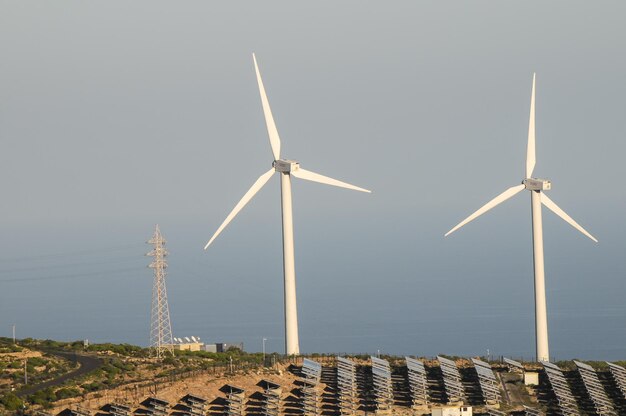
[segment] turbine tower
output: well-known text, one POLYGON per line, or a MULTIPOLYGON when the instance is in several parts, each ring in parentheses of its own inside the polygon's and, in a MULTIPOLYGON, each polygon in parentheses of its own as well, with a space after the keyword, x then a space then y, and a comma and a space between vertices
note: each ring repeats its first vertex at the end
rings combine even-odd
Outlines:
POLYGON ((371 191, 300 168, 298 161, 282 159, 280 154, 281 144, 254 53, 253 58, 259 90, 273 157, 272 168, 258 178, 257 180, 233 209, 208 242, 204 248, 206 250, 213 241, 251 199, 268 181, 274 173, 280 172, 282 213, 283 243, 284 296, 285 346, 286 354, 293 355, 299 354, 299 346, 295 278, 295 267, 291 185, 291 176, 306 180, 364 192, 371 191))
POLYGON ((167 354, 174 355, 172 332, 165 281, 167 264, 164 257, 169 253, 165 249, 165 240, 162 236, 158 225, 156 225, 154 236, 146 243, 154 245, 154 249, 145 255, 154 257, 154 260, 150 263, 148 267, 154 269, 154 278, 152 294, 151 319, 150 348, 154 353, 157 358, 162 358, 167 354))
POLYGON ((552 189, 550 180, 533 178, 532 174, 536 163, 535 150, 535 74, 533 74, 527 151, 526 174, 522 184, 509 188, 483 206, 445 234, 447 236, 466 224, 525 189, 531 191, 531 202, 534 272, 535 304, 536 350, 536 357, 538 361, 549 361, 549 355, 544 265, 542 215, 541 203, 594 242, 598 241, 552 201, 543 191, 552 189))

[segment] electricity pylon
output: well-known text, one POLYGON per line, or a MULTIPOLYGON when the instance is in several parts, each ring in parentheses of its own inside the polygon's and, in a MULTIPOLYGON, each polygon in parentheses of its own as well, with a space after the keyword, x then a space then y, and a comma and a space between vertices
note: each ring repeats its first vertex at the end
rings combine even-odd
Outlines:
POLYGON ((154 249, 146 255, 154 257, 154 260, 150 263, 148 267, 154 269, 154 280, 152 294, 151 319, 150 346, 151 352, 158 358, 162 358, 167 354, 174 355, 172 331, 167 296, 165 281, 167 264, 164 257, 168 254, 165 248, 165 240, 162 236, 157 223, 153 237, 146 243, 154 245, 154 249))

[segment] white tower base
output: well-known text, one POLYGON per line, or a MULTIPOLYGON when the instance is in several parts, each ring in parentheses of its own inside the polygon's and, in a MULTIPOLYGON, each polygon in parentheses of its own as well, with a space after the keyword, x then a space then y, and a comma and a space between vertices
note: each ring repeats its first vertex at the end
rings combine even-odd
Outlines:
POLYGON ((292 201, 290 174, 285 172, 281 172, 281 190, 283 233, 283 255, 284 277, 284 300, 285 322, 285 350, 287 355, 299 355, 299 343, 297 314, 296 291, 295 262, 293 228, 292 201))
POLYGON ((544 264, 543 240, 542 223, 542 216, 541 195, 540 191, 531 191, 531 202, 533 241, 534 274, 535 296, 535 315, 536 337, 536 357, 538 361, 549 361, 548 331, 546 298, 544 264))

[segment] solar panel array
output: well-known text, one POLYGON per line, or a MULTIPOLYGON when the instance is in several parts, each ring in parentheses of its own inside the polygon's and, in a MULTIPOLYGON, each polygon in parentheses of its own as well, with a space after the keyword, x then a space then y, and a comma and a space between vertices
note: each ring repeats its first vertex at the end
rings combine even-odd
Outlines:
POLYGON ((626 399, 626 369, 623 367, 613 363, 607 362, 612 376, 620 390, 624 398, 626 399))
POLYGON ((524 366, 519 362, 508 358, 503 358, 504 362, 506 363, 510 370, 515 370, 519 371, 524 372, 525 370, 524 366))
POLYGON ((341 414, 352 415, 356 414, 358 407, 357 376, 356 371, 356 364, 352 361, 346 358, 341 357, 337 357, 337 385, 338 389, 337 393, 338 397, 340 412, 341 414))
POLYGON ((305 358, 303 361, 302 371, 303 379, 303 385, 301 390, 303 394, 303 405, 302 410, 305 415, 320 415, 318 386, 321 376, 322 368, 321 364, 305 358))
POLYGON ((200 416, 204 415, 206 408, 206 399, 205 399, 189 394, 184 397, 180 400, 185 404, 186 408, 185 416, 200 416))
POLYGON ((372 356, 371 359, 372 367, 373 385, 377 412, 382 413, 390 411, 393 404, 393 389, 391 373, 391 369, 388 361, 372 356))
POLYGON ((557 366, 548 362, 542 361, 541 362, 550 382, 553 391, 557 399, 559 408, 564 416, 578 416, 580 413, 574 397, 572 394, 571 389, 560 368, 557 366))
POLYGON ((263 415, 268 416, 278 416, 280 413, 280 404, 282 389, 280 385, 267 380, 263 380, 262 383, 264 390, 263 395, 264 399, 263 408, 263 415))
POLYGON ((604 388, 600 381, 596 372, 592 367, 582 362, 574 361, 577 367, 586 389, 594 405, 596 412, 599 416, 617 416, 617 412, 616 412, 612 402, 608 397, 604 388))
POLYGON ((228 385, 226 386, 227 390, 226 407, 226 414, 229 416, 244 416, 245 412, 245 390, 237 387, 228 385))
POLYGON ((464 401, 466 397, 460 374, 455 362, 444 357, 438 356, 438 359, 442 373, 446 394, 448 397, 448 402, 464 401))
POLYGON ((163 416, 167 415, 169 403, 168 402, 154 397, 147 398, 147 404, 149 408, 148 413, 149 415, 158 416, 163 416))
POLYGON ((132 413, 130 407, 120 404, 116 403, 112 403, 109 407, 109 413, 113 416, 128 416, 132 413))
POLYGON ((523 407, 524 407, 525 416, 544 416, 543 412, 540 409, 534 408, 529 407, 524 405, 523 407))
POLYGON ((408 378, 412 402, 414 406, 421 406, 429 404, 427 373, 423 362, 419 360, 408 357, 405 357, 407 368, 408 378))
POLYGON ((475 369, 478 375, 480 387, 483 395, 483 397, 488 404, 495 403, 499 403, 501 399, 499 384, 491 367, 488 363, 472 357, 472 361, 475 369))

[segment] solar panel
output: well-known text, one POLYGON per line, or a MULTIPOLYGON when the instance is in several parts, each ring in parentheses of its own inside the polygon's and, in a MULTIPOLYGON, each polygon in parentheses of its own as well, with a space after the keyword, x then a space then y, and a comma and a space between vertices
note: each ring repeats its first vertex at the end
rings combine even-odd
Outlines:
POLYGON ((626 369, 623 367, 613 363, 607 362, 608 365, 613 378, 614 379, 624 398, 626 399, 626 369))
POLYGON ((200 397, 188 394, 180 400, 183 401, 187 407, 187 416, 203 416, 205 412, 206 408, 206 404, 207 400, 200 397))
POLYGON ((506 363, 510 370, 516 370, 524 372, 525 370, 524 366, 519 362, 508 358, 503 358, 504 362, 506 363))
POLYGON ((586 389, 594 405, 596 412, 599 416, 617 416, 617 412, 616 412, 612 402, 608 397, 604 388, 600 381, 596 372, 592 367, 582 362, 574 361, 577 367, 586 389))
POLYGON ((357 379, 356 368, 356 364, 352 361, 346 358, 341 357, 337 357, 337 385, 338 389, 337 393, 340 411, 341 414, 352 415, 356 414, 358 407, 357 379))
POLYGON ((304 358, 303 360, 302 371, 303 374, 306 379, 311 381, 315 380, 315 384, 319 382, 321 375, 322 368, 321 364, 315 361, 304 358))
POLYGON ((571 389, 560 368, 557 366, 548 362, 541 361, 553 391, 557 399, 558 405, 561 411, 564 416, 578 416, 580 413, 575 399, 571 391, 571 389))
POLYGON ((167 401, 153 397, 149 397, 147 403, 149 408, 150 406, 151 414, 158 416, 167 415, 169 403, 167 401))
POLYGON ((127 406, 116 403, 112 403, 109 407, 109 413, 113 416, 129 416, 131 413, 131 409, 127 406))
POLYGON ((429 404, 427 373, 425 367, 422 361, 408 357, 405 357, 407 368, 408 378, 412 402, 414 406, 421 406, 429 404))
POLYGON ((261 383, 264 389, 263 395, 264 399, 263 408, 263 415, 268 416, 278 416, 280 412, 281 399, 282 389, 280 385, 267 380, 262 380, 261 383))
POLYGON ((303 379, 303 384, 301 390, 303 394, 303 405, 302 410, 305 415, 320 415, 319 397, 318 386, 321 377, 322 367, 319 363, 305 358, 303 361, 302 371, 303 379))
POLYGON ((523 407, 524 407, 525 416, 544 416, 544 414, 540 409, 534 408, 529 407, 524 405, 523 407))
POLYGON ((472 361, 475 369, 478 375, 480 386, 483 396, 487 404, 498 403, 502 400, 501 399, 499 384, 491 367, 488 363, 472 357, 472 361))
POLYGON ((377 412, 383 413, 391 411, 391 407, 393 404, 393 390, 390 364, 386 360, 371 356, 373 383, 374 393, 377 412))
POLYGON ((443 377, 444 385, 447 397, 448 397, 448 402, 453 402, 464 401, 466 396, 464 388, 460 374, 455 362, 444 357, 438 356, 437 358, 439 362, 443 377))
POLYGON ((245 390, 234 386, 228 385, 226 388, 227 401, 226 406, 226 414, 229 416, 245 416, 245 390))

